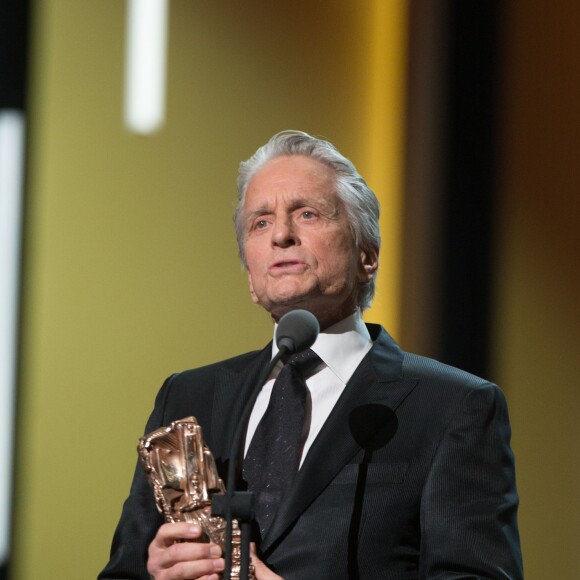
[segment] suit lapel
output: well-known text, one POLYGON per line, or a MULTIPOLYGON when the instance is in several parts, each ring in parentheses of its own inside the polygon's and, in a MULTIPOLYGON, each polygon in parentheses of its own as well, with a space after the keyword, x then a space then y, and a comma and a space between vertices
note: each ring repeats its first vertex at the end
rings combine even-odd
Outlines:
POLYGON ((211 431, 212 451, 215 457, 223 462, 227 461, 235 430, 245 405, 258 382, 271 357, 271 342, 264 349, 256 354, 255 358, 241 362, 237 361, 233 364, 225 364, 218 369, 216 377, 211 425, 211 431))
POLYGON ((371 336, 378 334, 373 347, 356 370, 309 451, 307 456, 290 489, 281 504, 275 519, 261 545, 262 551, 267 551, 285 531, 308 507, 312 502, 327 486, 360 449, 350 432, 349 417, 352 410, 361 405, 372 403, 379 403, 385 405, 394 411, 416 385, 416 380, 402 380, 402 352, 396 344, 385 331, 370 325, 371 336))

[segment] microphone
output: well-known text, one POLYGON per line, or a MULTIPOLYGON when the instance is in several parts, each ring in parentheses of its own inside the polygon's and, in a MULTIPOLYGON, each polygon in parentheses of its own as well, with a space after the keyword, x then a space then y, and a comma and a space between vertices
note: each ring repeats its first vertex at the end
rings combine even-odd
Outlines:
MULTIPOLYGON (((242 451, 242 437, 245 432, 248 421, 261 388, 280 359, 285 360, 288 355, 307 349, 314 343, 320 331, 319 323, 315 316, 307 310, 293 310, 282 316, 279 320, 275 335, 275 339, 279 350, 264 370, 244 408, 235 432, 230 450, 225 497, 222 495, 225 505, 214 495, 212 514, 225 516, 226 522, 225 545, 225 567, 223 575, 224 580, 230 580, 232 568, 232 504, 237 501, 233 498, 236 494, 240 499, 236 502, 239 507, 244 500, 242 511, 246 514, 253 511, 253 503, 247 497, 242 499, 242 492, 234 492, 236 476, 236 472, 242 451)), ((249 556, 249 538, 250 526, 248 521, 241 520, 242 533, 240 578, 244 580, 248 578, 249 556)), ((253 519, 253 513, 248 519, 253 519)))
POLYGON ((293 354, 309 348, 315 341, 320 331, 319 323, 315 316, 310 312, 305 310, 293 310, 284 315, 279 321, 275 336, 276 342, 279 350, 284 350, 286 354, 293 354))

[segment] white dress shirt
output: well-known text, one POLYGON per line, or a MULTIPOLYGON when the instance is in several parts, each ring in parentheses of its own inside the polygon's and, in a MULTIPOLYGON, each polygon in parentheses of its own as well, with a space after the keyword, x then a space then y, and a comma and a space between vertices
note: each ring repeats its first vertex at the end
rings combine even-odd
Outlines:
MULTIPOLYGON (((309 429, 303 447, 300 467, 308 451, 354 372, 372 346, 371 338, 358 310, 350 316, 320 333, 311 348, 323 361, 306 381, 311 397, 311 413, 309 429)), ((275 379, 283 366, 283 362, 279 362, 262 388, 254 406, 248 425, 245 446, 246 454, 252 438, 261 419, 267 409, 275 379)), ((275 339, 272 346, 272 358, 278 353, 275 339)))

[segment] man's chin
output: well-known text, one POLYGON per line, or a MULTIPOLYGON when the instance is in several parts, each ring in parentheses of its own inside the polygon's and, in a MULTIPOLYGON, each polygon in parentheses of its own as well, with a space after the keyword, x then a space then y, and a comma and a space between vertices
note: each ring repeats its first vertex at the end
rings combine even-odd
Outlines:
POLYGON ((334 301, 322 295, 313 293, 314 294, 295 296, 289 296, 266 303, 264 302, 258 302, 262 307, 269 312, 274 321, 278 322, 280 318, 290 311, 300 309, 306 310, 312 313, 318 319, 321 329, 325 328, 339 321, 352 313, 356 310, 356 303, 354 300, 346 301, 334 301))
POLYGON ((308 301, 301 299, 295 299, 282 302, 278 302, 269 306, 265 308, 276 322, 283 316, 287 313, 294 310, 302 309, 307 310, 311 310, 308 305, 308 301))
POLYGON ((293 310, 301 309, 313 311, 315 302, 313 296, 306 294, 290 294, 286 295, 280 295, 272 299, 261 301, 258 302, 264 309, 268 311, 274 320, 277 321, 285 314, 293 310))

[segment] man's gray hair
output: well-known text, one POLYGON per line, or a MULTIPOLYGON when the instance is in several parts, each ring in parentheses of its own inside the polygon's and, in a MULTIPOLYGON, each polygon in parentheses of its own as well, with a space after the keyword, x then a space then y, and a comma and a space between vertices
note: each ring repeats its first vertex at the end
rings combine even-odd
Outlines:
MULTIPOLYGON (((378 254, 381 244, 379 225, 380 205, 374 193, 357 171, 354 165, 345 157, 328 141, 316 138, 304 132, 288 130, 276 134, 251 157, 240 164, 237 181, 238 203, 234 213, 234 220, 240 257, 245 267, 247 267, 245 256, 245 230, 243 218, 243 208, 247 189, 251 180, 264 165, 277 157, 299 155, 305 156, 321 161, 331 168, 336 176, 336 193, 345 206, 349 223, 355 243, 359 249, 372 256, 378 254)), ((361 285, 358 295, 358 305, 362 311, 370 307, 375 291, 376 271, 369 281, 361 285)))

